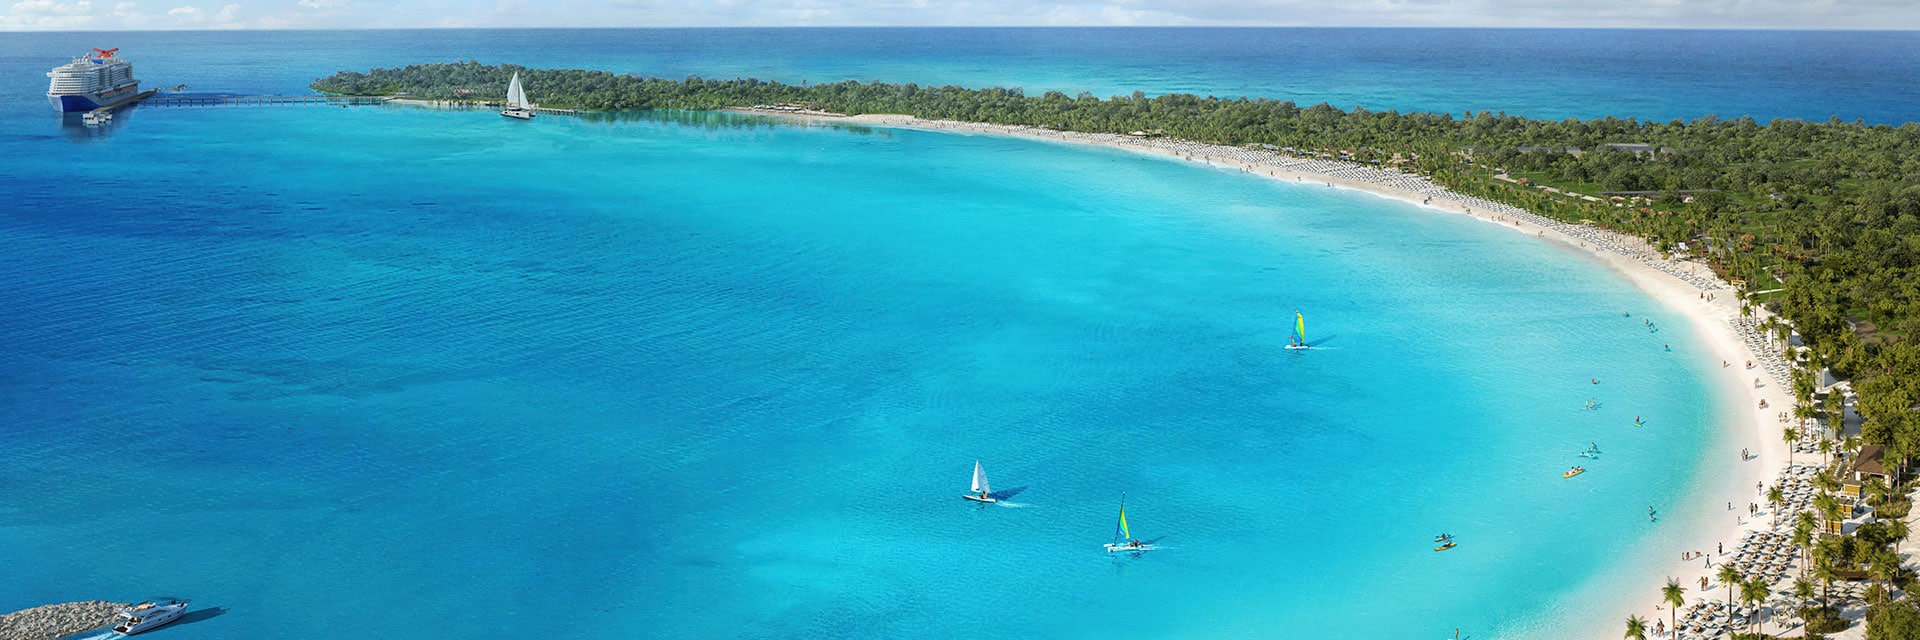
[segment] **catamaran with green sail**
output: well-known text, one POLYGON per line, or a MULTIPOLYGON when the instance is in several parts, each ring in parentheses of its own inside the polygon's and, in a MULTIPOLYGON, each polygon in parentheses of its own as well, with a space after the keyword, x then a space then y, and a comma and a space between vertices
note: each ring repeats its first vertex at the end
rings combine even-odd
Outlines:
POLYGON ((1285 348, 1291 350, 1302 350, 1311 348, 1305 339, 1304 318, 1302 313, 1296 313, 1296 324, 1294 332, 1290 339, 1289 343, 1285 348))
POLYGON ((1123 493, 1114 541, 1103 546, 1110 553, 1135 553, 1153 550, 1157 548, 1153 545, 1131 538, 1125 512, 1125 497, 1123 493))

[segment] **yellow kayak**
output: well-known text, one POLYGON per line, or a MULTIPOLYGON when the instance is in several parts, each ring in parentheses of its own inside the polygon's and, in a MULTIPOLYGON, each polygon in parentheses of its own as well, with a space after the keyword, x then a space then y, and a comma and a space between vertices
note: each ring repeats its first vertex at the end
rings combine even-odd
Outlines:
POLYGON ((1576 468, 1574 469, 1563 473, 1563 478, 1570 478, 1581 474, 1587 471, 1583 468, 1576 468))
POLYGON ((1434 548, 1433 551, 1438 552, 1444 551, 1455 547, 1456 543, 1450 541, 1443 545, 1439 547, 1434 548))

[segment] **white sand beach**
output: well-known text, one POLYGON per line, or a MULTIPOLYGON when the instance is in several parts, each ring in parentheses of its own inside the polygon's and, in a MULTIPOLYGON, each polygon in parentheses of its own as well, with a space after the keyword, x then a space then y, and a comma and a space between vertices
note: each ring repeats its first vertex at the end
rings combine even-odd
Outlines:
MULTIPOLYGON (((1702 502, 1733 504, 1718 525, 1689 532, 1672 554, 1665 575, 1650 575, 1614 602, 1601 605, 1594 618, 1607 623, 1594 631, 1597 637, 1617 638, 1628 614, 1644 616, 1650 625, 1670 617, 1659 605, 1659 589, 1669 577, 1688 587, 1688 602, 1725 590, 1711 575, 1718 571, 1720 555, 1714 555, 1711 569, 1704 558, 1681 561, 1682 551, 1715 552, 1722 544, 1731 555, 1749 533, 1769 529, 1771 509, 1754 487, 1781 483, 1789 451, 1781 436, 1781 413, 1793 407, 1787 363, 1761 336, 1756 324, 1766 313, 1743 319, 1734 289, 1700 263, 1666 259, 1637 238, 1588 226, 1559 222, 1510 206, 1452 192, 1419 175, 1331 159, 1304 158, 1265 150, 1199 143, 1171 138, 1066 132, 1030 127, 922 119, 898 115, 845 116, 738 109, 744 113, 796 119, 972 134, 1001 135, 1055 142, 1091 145, 1173 157, 1284 181, 1323 184, 1401 200, 1443 212, 1467 215, 1552 243, 1607 266, 1669 308, 1686 315, 1706 340, 1711 368, 1724 371, 1721 392, 1737 418, 1725 427, 1729 450, 1708 453, 1724 457, 1726 474, 1710 481, 1711 497, 1700 497, 1702 502), (1760 515, 1748 517, 1747 503, 1761 503, 1760 515), (1702 575, 1711 583, 1705 594, 1698 587, 1702 575), (1750 450, 1752 458, 1741 460, 1741 449, 1750 450)), ((1790 593, 1791 576, 1773 587, 1776 595, 1790 593)))

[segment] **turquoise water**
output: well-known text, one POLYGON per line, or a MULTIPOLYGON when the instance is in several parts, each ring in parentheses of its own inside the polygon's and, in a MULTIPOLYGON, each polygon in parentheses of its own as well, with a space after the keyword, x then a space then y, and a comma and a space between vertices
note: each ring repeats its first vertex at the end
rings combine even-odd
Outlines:
POLYGON ((1224 96, 1262 96, 1311 104, 1452 113, 1497 111, 1545 119, 1615 117, 1662 121, 1703 116, 1848 120, 1893 124, 1920 121, 1920 32, 1546 29, 1030 28, 650 29, 13 33, 0 37, 0 68, 19 70, 0 79, 0 111, 9 100, 40 105, 45 69, 91 47, 121 47, 148 85, 208 92, 301 92, 314 78, 338 71, 466 59, 544 67, 599 69, 669 78, 747 76, 793 83, 850 80, 1021 87, 1034 96, 1047 89, 1101 96, 1182 92, 1224 96))
POLYGON ((1561 637, 1582 620, 1564 601, 1678 525, 1646 521, 1647 506, 1681 514, 1720 415, 1685 323, 1598 266, 1494 225, 1349 192, 1261 180, 1176 161, 1018 140, 893 130, 794 127, 711 113, 509 121, 487 111, 294 108, 138 109, 105 135, 12 133, 0 187, 13 204, 0 211, 0 411, 1 610, 66 600, 176 594, 225 612, 164 631, 170 638, 669 637, 1019 638, 1278 637, 1561 637), (1134 533, 1166 548, 1130 561, 1103 554, 1123 491, 1134 533), (985 508, 957 499, 977 458, 1013 504, 985 508), (1317 350, 1282 350, 1294 311, 1305 312, 1317 350), (1430 552, 1440 531, 1460 536, 1459 549, 1430 552), (1595 463, 1573 456, 1593 440, 1607 452, 1595 463), (1592 471, 1571 481, 1558 474, 1579 461, 1592 471))

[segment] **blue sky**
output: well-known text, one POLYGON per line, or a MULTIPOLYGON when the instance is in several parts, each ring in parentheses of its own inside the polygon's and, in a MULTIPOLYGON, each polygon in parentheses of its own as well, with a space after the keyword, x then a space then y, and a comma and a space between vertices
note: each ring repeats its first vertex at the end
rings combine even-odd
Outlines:
POLYGON ((0 30, 54 30, 295 28, 799 26, 1006 25, 1063 26, 1193 25, 1287 26, 1441 26, 1902 29, 1920 29, 1920 0, 1114 0, 1106 2, 1029 2, 1014 0, 134 0, 0 0, 0 30))

